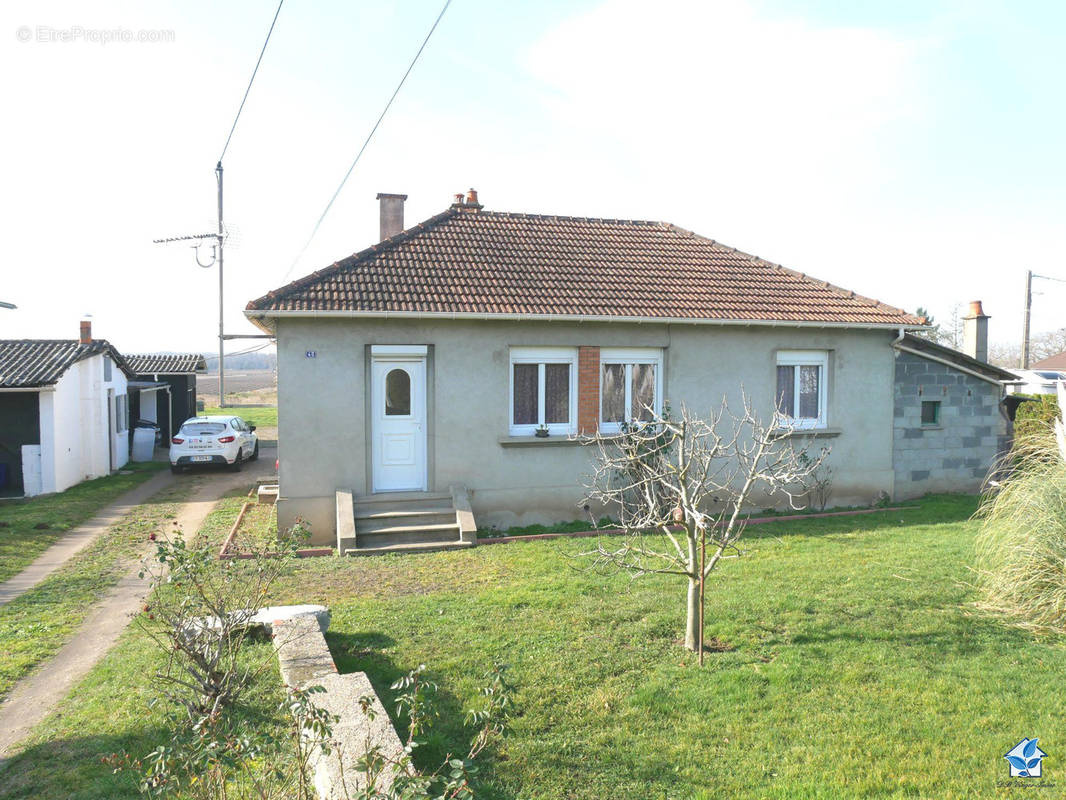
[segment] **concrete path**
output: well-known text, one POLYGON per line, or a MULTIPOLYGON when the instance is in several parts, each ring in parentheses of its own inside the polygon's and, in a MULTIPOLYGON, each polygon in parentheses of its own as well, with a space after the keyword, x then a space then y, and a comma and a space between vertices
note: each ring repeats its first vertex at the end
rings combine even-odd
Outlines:
MULTIPOLYGON (((81 627, 55 657, 37 671, 18 682, 0 708, 0 769, 5 759, 17 751, 16 745, 39 723, 43 720, 66 695, 110 649, 140 607, 149 589, 148 580, 138 578, 138 563, 91 612, 81 627)), ((247 464, 241 473, 206 473, 204 482, 180 508, 175 519, 186 535, 196 532, 219 498, 228 491, 242 485, 250 486, 257 477, 270 475, 274 472, 275 450, 263 447, 258 462, 247 464)))
POLYGON ((72 529, 50 547, 24 570, 0 584, 0 606, 4 605, 31 589, 137 507, 173 482, 176 477, 167 471, 158 474, 121 496, 88 521, 72 529))

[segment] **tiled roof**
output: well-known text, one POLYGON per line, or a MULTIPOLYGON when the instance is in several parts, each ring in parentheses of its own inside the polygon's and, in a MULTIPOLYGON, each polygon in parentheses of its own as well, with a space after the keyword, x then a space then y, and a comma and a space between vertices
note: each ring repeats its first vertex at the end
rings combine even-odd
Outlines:
POLYGON ((1037 370, 1041 369, 1054 370, 1066 370, 1066 352, 1061 352, 1043 359, 1034 363, 1030 364, 1029 369, 1037 370))
POLYGON ((0 388, 30 388, 54 385, 73 364, 86 358, 103 353, 109 354, 127 375, 132 375, 122 356, 105 340, 96 340, 84 345, 77 340, 0 340, 0 388))
POLYGON ((256 317, 255 311, 334 311, 660 318, 664 319, 820 322, 846 324, 920 325, 920 320, 911 314, 739 251, 667 223, 490 212, 456 206, 400 234, 248 303, 249 317, 256 317))
POLYGON ((127 362, 134 373, 138 375, 171 374, 184 374, 198 372, 205 372, 207 368, 204 355, 196 353, 157 353, 155 354, 134 354, 126 356, 127 362))

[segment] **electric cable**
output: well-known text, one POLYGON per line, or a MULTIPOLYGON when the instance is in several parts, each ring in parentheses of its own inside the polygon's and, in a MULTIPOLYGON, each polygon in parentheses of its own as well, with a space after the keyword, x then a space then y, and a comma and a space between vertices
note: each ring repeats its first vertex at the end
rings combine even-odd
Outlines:
POLYGON ((286 280, 295 268, 317 234, 324 220, 362 156, 421 55, 449 6, 452 0, 447 0, 397 86, 358 152, 352 163, 318 219, 309 237, 282 278, 282 283, 286 280))

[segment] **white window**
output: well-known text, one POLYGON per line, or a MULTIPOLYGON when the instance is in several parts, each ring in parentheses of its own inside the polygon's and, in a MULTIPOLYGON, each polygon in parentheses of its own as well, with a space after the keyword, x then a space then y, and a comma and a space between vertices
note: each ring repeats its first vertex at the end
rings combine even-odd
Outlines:
POLYGON ((513 347, 510 352, 510 434, 516 436, 533 435, 538 428, 546 427, 551 435, 568 435, 576 432, 576 392, 577 348, 553 347, 541 348, 513 347))
POLYGON ((620 432, 623 423, 651 419, 653 412, 660 415, 662 408, 662 350, 658 348, 601 349, 600 390, 600 431, 606 433, 620 432))
POLYGON ((779 413, 790 420, 792 425, 798 429, 822 428, 826 425, 828 355, 827 351, 779 351, 777 355, 776 382, 776 402, 779 413))
POLYGON ((128 395, 120 395, 115 398, 115 416, 116 432, 128 431, 129 417, 128 395))

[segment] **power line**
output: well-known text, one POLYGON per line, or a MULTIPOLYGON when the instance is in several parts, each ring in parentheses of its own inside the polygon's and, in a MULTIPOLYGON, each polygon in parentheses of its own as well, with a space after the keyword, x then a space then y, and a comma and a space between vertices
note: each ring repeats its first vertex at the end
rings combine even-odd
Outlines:
POLYGON ((408 67, 362 145, 339 185, 322 212, 315 225, 309 237, 282 278, 283 283, 295 268, 317 234, 323 222, 356 166, 407 79, 451 3, 451 0, 446 0, 440 12, 408 67))
POLYGON ((249 82, 226 140, 219 162, 223 160, 248 97, 264 54, 275 26, 279 14, 285 0, 280 1, 265 40, 249 82))
MULTIPOLYGON (((244 350, 225 353, 225 357, 230 357, 254 353, 273 345, 272 341, 271 343, 265 343, 261 345, 244 350)), ((211 354, 203 354, 204 360, 218 360, 219 356, 211 354)))

